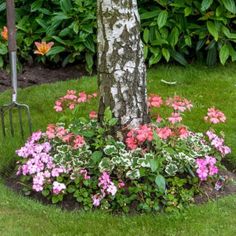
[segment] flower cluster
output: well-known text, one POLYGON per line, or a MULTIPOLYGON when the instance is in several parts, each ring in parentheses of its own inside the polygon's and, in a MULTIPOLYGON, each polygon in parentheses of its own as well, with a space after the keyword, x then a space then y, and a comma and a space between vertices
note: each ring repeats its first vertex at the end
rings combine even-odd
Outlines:
POLYGON ((98 185, 101 189, 101 194, 97 194, 92 197, 93 203, 93 205, 97 207, 98 206, 100 205, 100 201, 108 194, 112 194, 110 195, 115 196, 116 192, 117 192, 117 188, 112 181, 111 182, 110 176, 107 172, 103 172, 99 179, 99 181, 98 185))
POLYGON ((200 158, 196 160, 197 167, 197 171, 196 171, 201 181, 206 181, 208 177, 209 176, 213 176, 218 173, 218 168, 214 165, 216 164, 216 160, 215 158, 210 156, 206 156, 205 159, 202 159, 200 158))
POLYGON ((228 154, 231 153, 231 149, 228 146, 224 145, 224 139, 219 137, 215 133, 211 131, 207 131, 206 134, 208 137, 210 141, 212 146, 218 151, 220 152, 223 157, 228 154))
POLYGON ((151 108, 155 107, 158 108, 163 104, 163 102, 162 98, 158 95, 153 94, 149 96, 148 99, 148 107, 151 108))
POLYGON ((42 138, 43 134, 42 132, 35 132, 32 136, 25 145, 25 146, 20 149, 16 151, 17 155, 25 159, 25 163, 18 168, 17 175, 24 175, 24 176, 28 175, 33 176, 33 184, 32 189, 40 193, 43 189, 44 184, 51 181, 50 178, 60 176, 58 175, 62 173, 66 173, 65 168, 56 166, 53 162, 53 158, 50 154, 51 148, 52 148, 49 142, 38 143, 38 141, 42 138))
POLYGON ((207 116, 204 117, 204 119, 207 123, 208 122, 215 124, 220 123, 222 122, 223 124, 226 120, 226 118, 224 114, 224 113, 217 109, 213 107, 214 108, 209 108, 208 111, 207 116))
POLYGON ((128 132, 126 140, 126 145, 127 143, 128 148, 132 149, 136 149, 137 147, 142 145, 144 142, 148 141, 152 141, 153 137, 153 133, 151 128, 146 125, 142 125, 137 129, 132 129, 128 132))
POLYGON ((166 105, 173 108, 175 111, 176 112, 183 112, 187 110, 189 110, 190 111, 193 106, 191 102, 188 100, 184 98, 182 98, 179 96, 173 96, 175 97, 168 98, 166 102, 166 105))
POLYGON ((50 139, 58 138, 61 140, 66 143, 71 144, 71 146, 75 149, 81 148, 81 147, 85 145, 85 141, 83 137, 79 135, 75 135, 67 130, 62 126, 58 126, 53 124, 49 124, 47 128, 46 134, 49 140, 50 139))
POLYGON ((74 90, 68 90, 66 95, 58 99, 55 103, 54 109, 58 112, 62 112, 64 109, 69 108, 70 110, 74 110, 77 105, 83 103, 88 102, 90 99, 95 98, 97 97, 97 93, 94 93, 90 95, 85 93, 86 92, 81 92, 77 94, 78 93, 74 90))
MULTIPOLYGON (((86 209, 97 207, 110 210, 121 210, 127 212, 134 208, 139 211, 162 209, 173 204, 168 199, 168 194, 176 203, 175 207, 191 201, 199 186, 193 179, 195 173, 199 176, 199 181, 207 181, 209 177, 214 177, 218 172, 219 160, 231 151, 229 147, 224 144, 224 139, 218 136, 212 131, 207 131, 206 134, 193 132, 187 127, 182 124, 182 113, 192 108, 191 102, 186 99, 176 96, 172 98, 168 98, 166 102, 158 95, 152 94, 147 101, 152 115, 160 106, 167 105, 167 111, 172 110, 171 115, 166 117, 158 115, 156 122, 151 122, 129 130, 126 136, 121 135, 111 136, 109 129, 113 129, 116 124, 110 110, 108 109, 103 123, 98 122, 96 111, 91 111, 87 120, 79 117, 65 124, 49 124, 45 133, 39 132, 34 133, 24 146, 16 152, 20 156, 19 165, 17 174, 24 177, 22 181, 29 181, 26 186, 31 186, 31 190, 40 192, 54 203, 62 201, 64 196, 68 195, 86 209)), ((77 104, 84 103, 97 96, 96 94, 89 95, 83 92, 78 93, 73 90, 68 90, 66 95, 61 98, 56 102, 55 109, 62 112, 66 108, 72 111, 77 104)), ((207 116, 221 121, 225 120, 220 112, 213 112, 207 116)))

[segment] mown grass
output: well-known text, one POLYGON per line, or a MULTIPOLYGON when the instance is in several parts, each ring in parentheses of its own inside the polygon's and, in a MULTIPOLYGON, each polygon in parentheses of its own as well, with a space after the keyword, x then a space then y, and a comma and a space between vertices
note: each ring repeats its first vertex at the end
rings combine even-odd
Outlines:
MULTIPOLYGON (((2 180, 0 184, 0 235, 122 235, 236 235, 236 196, 231 196, 199 206, 192 207, 182 213, 167 215, 113 216, 100 211, 96 211, 92 213, 74 212, 65 212, 53 206, 44 206, 37 202, 18 195, 5 187, 2 180)), ((208 107, 215 106, 223 111, 228 118, 227 123, 216 127, 225 131, 227 144, 231 146, 233 151, 230 157, 232 168, 236 161, 236 83, 236 64, 231 64, 225 67, 219 67, 210 69, 202 66, 191 66, 187 68, 167 66, 163 66, 150 70, 148 74, 148 93, 157 93, 164 97, 176 94, 183 96, 193 101, 195 107, 191 113, 186 114, 185 121, 194 131, 203 131, 208 127, 203 121, 203 117, 206 113, 208 107), (173 86, 167 85, 161 82, 161 79, 178 82, 173 86)), ((96 79, 87 77, 77 81, 59 82, 55 84, 32 87, 19 91, 19 100, 30 105, 34 130, 45 129, 46 124, 56 122, 60 116, 52 110, 55 99, 65 94, 67 89, 74 89, 90 93, 96 91, 96 79)), ((5 139, 0 138, 0 172, 6 176, 10 174, 15 161, 15 150, 24 142, 18 135, 13 139, 9 137, 5 139)), ((96 109, 97 101, 80 107, 81 115, 86 116, 90 110, 96 109)), ((0 94, 0 104, 6 102, 11 98, 8 90, 7 92, 0 94)))

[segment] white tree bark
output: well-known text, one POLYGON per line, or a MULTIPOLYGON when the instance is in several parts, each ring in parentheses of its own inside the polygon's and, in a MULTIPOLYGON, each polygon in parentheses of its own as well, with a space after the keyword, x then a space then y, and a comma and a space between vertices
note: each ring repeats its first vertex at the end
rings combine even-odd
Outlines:
POLYGON ((137 0, 97 0, 98 43, 98 81, 100 93, 99 118, 102 119, 105 108, 110 107, 113 113, 114 117, 118 118, 120 126, 136 127, 140 124, 148 122, 147 105, 146 78, 146 69, 143 56, 143 46, 140 37, 140 22, 137 4, 137 0))

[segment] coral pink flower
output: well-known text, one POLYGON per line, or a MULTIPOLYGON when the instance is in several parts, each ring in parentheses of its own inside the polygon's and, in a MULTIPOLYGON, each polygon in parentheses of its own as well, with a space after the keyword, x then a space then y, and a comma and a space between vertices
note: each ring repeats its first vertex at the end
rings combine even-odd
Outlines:
POLYGON ((172 132, 170 128, 169 127, 165 127, 163 128, 157 128, 156 130, 157 134, 160 138, 165 140, 169 138, 172 134, 172 132))
POLYGON ((75 138, 74 143, 74 147, 73 145, 74 149, 77 149, 83 147, 85 145, 85 141, 83 137, 79 135, 78 134, 75 138))
POLYGON ((226 120, 226 118, 224 114, 224 113, 217 109, 213 107, 214 108, 209 108, 208 111, 207 116, 204 117, 204 119, 207 123, 208 122, 215 124, 220 123, 222 122, 223 124, 226 120))
POLYGON ((98 116, 96 112, 95 111, 91 111, 89 115, 90 119, 97 119, 98 116))
POLYGON ((189 132, 187 128, 184 126, 182 126, 178 128, 178 134, 180 138, 187 138, 189 136, 189 132))
POLYGON ((192 103, 188 100, 184 98, 182 98, 179 96, 175 96, 172 98, 168 98, 166 102, 166 105, 172 107, 175 111, 184 112, 186 110, 191 110, 192 106, 192 103))
POLYGON ((63 110, 62 106, 62 102, 58 100, 58 101, 55 102, 55 104, 54 108, 56 112, 61 112, 63 110))
POLYGON ((156 121, 158 123, 162 122, 163 118, 159 115, 158 114, 156 121))
POLYGON ((163 102, 162 98, 158 95, 155 95, 153 94, 149 96, 148 101, 148 106, 151 107, 157 107, 157 108, 161 106, 163 103, 163 102))
POLYGON ((121 179, 118 184, 118 187, 121 188, 125 187, 125 184, 121 179))
POLYGON ((172 113, 171 117, 168 118, 169 122, 173 124, 178 123, 176 122, 181 122, 182 120, 182 118, 179 113, 172 113))
POLYGON ((77 101, 78 103, 82 103, 87 101, 87 94, 85 92, 81 92, 80 94, 79 92, 79 96, 77 101))
POLYGON ((47 134, 48 139, 52 139, 56 137, 55 136, 56 125, 52 124, 49 124, 47 127, 46 136, 47 134))
POLYGON ((126 143, 129 148, 132 149, 132 150, 137 148, 139 144, 140 145, 141 145, 146 141, 152 141, 153 139, 153 133, 151 128, 146 125, 142 125, 144 126, 141 126, 137 129, 132 129, 128 132, 126 140, 126 143))

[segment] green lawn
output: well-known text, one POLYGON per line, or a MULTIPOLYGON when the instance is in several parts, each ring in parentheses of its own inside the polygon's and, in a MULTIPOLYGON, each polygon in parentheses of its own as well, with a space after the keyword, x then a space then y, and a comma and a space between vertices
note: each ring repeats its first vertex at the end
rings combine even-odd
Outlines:
MULTIPOLYGON (((98 211, 93 213, 73 212, 64 212, 54 207, 44 206, 39 203, 20 196, 5 187, 2 180, 0 183, 0 235, 122 235, 216 235, 236 235, 236 196, 231 196, 200 206, 191 207, 180 214, 164 215, 114 216, 98 211)), ((233 169, 236 165, 236 64, 231 64, 225 67, 219 66, 220 67, 210 69, 202 66, 189 66, 188 68, 165 66, 160 66, 156 69, 149 70, 148 77, 148 89, 149 93, 157 93, 165 97, 171 96, 177 94, 192 100, 194 107, 193 111, 185 116, 185 122, 195 131, 203 131, 208 127, 203 121, 203 117, 206 113, 208 107, 215 106, 223 111, 228 118, 227 123, 216 127, 225 131, 227 144, 232 147, 233 151, 229 158, 233 169), (161 78, 170 81, 178 81, 175 86, 167 85, 161 82, 161 78)), ((34 130, 45 129, 46 124, 58 121, 59 115, 52 110, 54 101, 60 96, 65 94, 67 89, 76 89, 81 91, 92 92, 96 91, 96 79, 88 77, 78 81, 59 82, 55 84, 32 87, 19 91, 19 100, 29 104, 31 108, 34 130)), ((5 177, 10 174, 15 161, 15 149, 24 143, 19 136, 12 138, 3 139, 0 135, 0 173, 5 177)), ((95 100, 92 104, 81 105, 81 115, 87 115, 89 110, 96 109, 97 103, 95 100)), ((6 92, 0 95, 0 104, 7 102, 10 98, 10 93, 6 92)))

